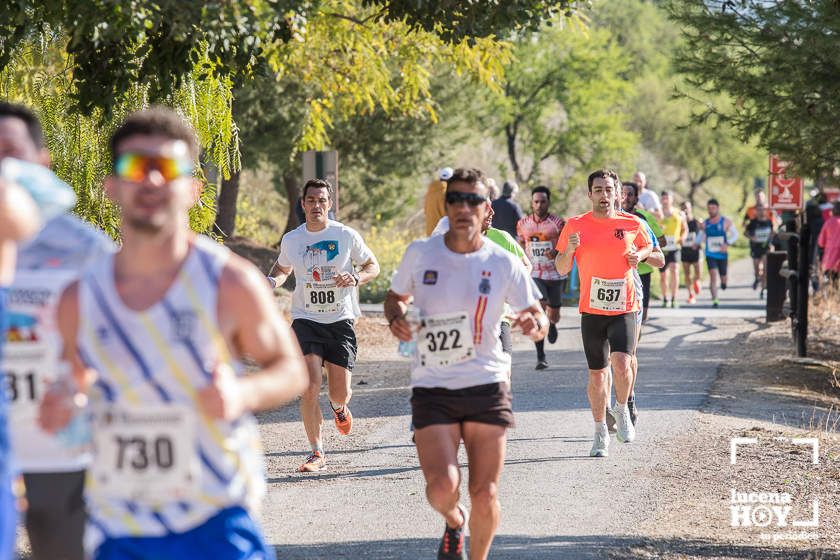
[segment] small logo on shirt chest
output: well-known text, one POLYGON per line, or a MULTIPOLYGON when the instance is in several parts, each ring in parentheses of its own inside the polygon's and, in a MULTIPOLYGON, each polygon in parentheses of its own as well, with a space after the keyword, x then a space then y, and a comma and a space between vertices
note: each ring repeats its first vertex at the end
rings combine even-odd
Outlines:
POLYGON ((425 270, 423 277, 423 285, 436 285, 438 278, 438 272, 435 270, 425 270))
POLYGON ((186 341, 190 340, 195 329, 196 317, 195 313, 191 310, 172 311, 171 318, 171 330, 173 339, 177 341, 186 341))
POLYGON ((491 273, 488 271, 482 271, 482 277, 480 281, 478 289, 480 294, 487 296, 491 292, 491 288, 490 279, 491 273))
POLYGON ((614 230, 614 235, 616 239, 623 240, 625 237, 625 230, 623 229, 618 228, 614 230))

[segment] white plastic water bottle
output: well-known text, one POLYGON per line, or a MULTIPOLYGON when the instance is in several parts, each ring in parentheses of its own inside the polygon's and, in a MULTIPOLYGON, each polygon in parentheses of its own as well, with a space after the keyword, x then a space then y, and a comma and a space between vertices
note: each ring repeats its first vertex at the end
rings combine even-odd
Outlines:
POLYGON ((76 201, 76 196, 72 188, 59 178, 47 167, 13 158, 8 157, 0 160, 0 175, 5 180, 16 184, 28 192, 40 210, 43 221, 45 222, 73 207, 76 201))
POLYGON ((405 317, 411 328, 412 332, 412 337, 408 342, 400 340, 398 347, 398 352, 400 356, 407 357, 412 357, 415 355, 417 346, 417 331, 420 325, 420 314, 418 309, 412 306, 407 311, 405 317))

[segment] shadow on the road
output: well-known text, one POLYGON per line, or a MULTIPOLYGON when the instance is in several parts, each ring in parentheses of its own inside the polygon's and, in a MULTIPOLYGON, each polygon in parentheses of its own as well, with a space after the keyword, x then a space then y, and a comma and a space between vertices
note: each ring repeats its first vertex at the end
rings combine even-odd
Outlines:
MULTIPOLYGON (((708 402, 708 391, 721 365, 737 362, 739 355, 738 349, 749 333, 765 327, 764 322, 756 318, 743 318, 749 327, 733 339, 715 318, 697 316, 679 326, 676 333, 654 318, 646 327, 639 353, 640 370, 636 388, 639 410, 666 411, 699 410, 708 402)), ((515 413, 579 410, 586 415, 589 408, 586 392, 588 373, 583 352, 579 350, 553 350, 548 347, 549 370, 535 371, 528 366, 535 361, 532 349, 514 351, 513 404, 515 413)), ((410 416, 408 361, 382 361, 361 365, 355 377, 367 379, 370 385, 354 386, 354 394, 350 406, 356 419, 410 416), (391 372, 379 375, 378 370, 391 372)), ((261 424, 300 423, 297 404, 293 403, 279 409, 259 414, 261 424)), ((325 418, 331 418, 325 395, 321 395, 325 418)))
MULTIPOLYGON (((709 540, 689 539, 650 539, 603 535, 575 536, 533 537, 507 535, 498 535, 494 541, 490 556, 494 560, 580 560, 626 560, 644 558, 722 559, 812 560, 817 559, 827 560, 840 558, 840 551, 797 551, 780 547, 754 545, 736 545, 709 540)), ((439 543, 433 539, 395 539, 384 541, 344 542, 319 545, 280 545, 276 547, 278 558, 286 560, 341 560, 374 558, 378 560, 417 560, 434 558, 439 543)))

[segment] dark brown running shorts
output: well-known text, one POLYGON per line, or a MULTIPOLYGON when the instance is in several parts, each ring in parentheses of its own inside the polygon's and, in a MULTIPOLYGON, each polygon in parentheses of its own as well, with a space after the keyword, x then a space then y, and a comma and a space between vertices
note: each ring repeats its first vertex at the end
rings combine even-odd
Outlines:
POLYGON ((511 427, 515 426, 513 413, 511 392, 508 383, 493 383, 453 390, 438 387, 434 388, 415 387, 412 391, 411 401, 413 426, 418 429, 437 424, 451 424, 467 422, 476 422, 511 427))

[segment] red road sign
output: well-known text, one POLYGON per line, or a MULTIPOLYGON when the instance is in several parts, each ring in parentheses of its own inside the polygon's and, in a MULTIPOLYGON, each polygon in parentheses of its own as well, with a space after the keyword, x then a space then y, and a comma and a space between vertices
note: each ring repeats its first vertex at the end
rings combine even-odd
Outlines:
POLYGON ((840 188, 834 187, 828 187, 823 190, 825 194, 828 202, 832 202, 840 200, 840 188))
POLYGON ((786 173, 788 162, 780 160, 778 156, 770 155, 769 162, 769 199, 771 208, 779 210, 796 210, 801 209, 804 203, 804 181, 799 177, 789 178, 786 173))

